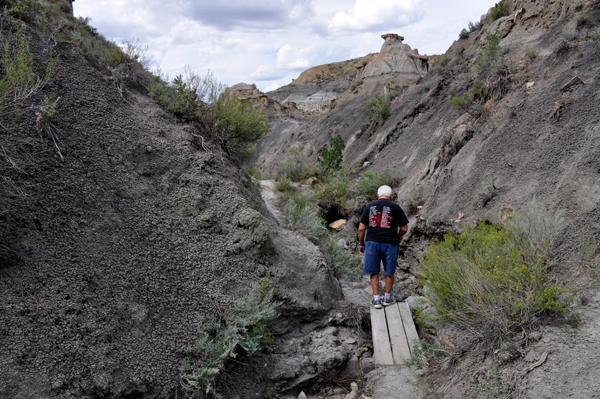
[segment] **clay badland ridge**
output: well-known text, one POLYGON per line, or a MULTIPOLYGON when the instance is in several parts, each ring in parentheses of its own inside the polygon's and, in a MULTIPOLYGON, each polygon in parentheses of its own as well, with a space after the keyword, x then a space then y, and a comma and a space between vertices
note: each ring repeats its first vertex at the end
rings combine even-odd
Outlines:
MULTIPOLYGON (((227 157, 204 126, 178 119, 151 100, 135 74, 102 65, 73 42, 55 40, 31 25, 2 13, 2 35, 14 42, 20 28, 27 33, 37 75, 42 75, 52 58, 58 60, 50 80, 21 104, 23 111, 2 115, 0 270, 0 394, 7 397, 82 398, 181 398, 179 370, 183 357, 181 349, 197 340, 197 316, 217 315, 257 282, 268 278, 281 305, 274 349, 255 362, 229 364, 225 382, 230 397, 259 397, 267 380, 276 388, 309 386, 322 373, 343 369, 357 379, 356 358, 367 352, 368 342, 326 314, 343 295, 320 250, 302 235, 282 229, 267 210, 254 183, 237 163, 227 157), (39 109, 58 97, 51 135, 40 129, 39 109)), ((322 145, 339 132, 346 142, 345 160, 372 172, 392 167, 405 177, 395 191, 400 199, 419 192, 423 209, 412 221, 401 264, 404 273, 418 274, 421 252, 435 237, 496 210, 518 209, 535 197, 545 210, 563 210, 568 221, 557 247, 566 257, 584 232, 598 233, 600 214, 600 117, 597 105, 600 50, 595 34, 600 16, 598 1, 539 1, 514 1, 508 16, 489 22, 454 43, 444 56, 428 59, 407 46, 399 35, 386 35, 383 51, 354 61, 312 68, 291 85, 268 94, 249 92, 249 98, 266 106, 273 132, 261 145, 257 166, 266 172, 289 157, 287 149, 302 146, 313 161, 322 145), (465 95, 477 80, 498 84, 489 70, 479 73, 473 65, 487 31, 502 34, 501 45, 518 67, 518 75, 480 108, 461 113, 451 106, 453 96, 465 95), (396 93, 390 117, 381 125, 371 123, 363 107, 369 99, 390 92, 396 93), (538 55, 526 58, 528 48, 538 55)), ((528 396, 535 398, 573 395, 590 398, 598 389, 598 295, 593 293, 580 305, 583 325, 580 329, 548 328, 517 362, 517 367, 533 365, 550 346, 553 351, 544 365, 527 374, 528 396)), ((475 396, 472 380, 491 366, 493 359, 468 358, 438 386, 441 397, 475 396)), ((71 1, 59 2, 68 16, 71 1)))

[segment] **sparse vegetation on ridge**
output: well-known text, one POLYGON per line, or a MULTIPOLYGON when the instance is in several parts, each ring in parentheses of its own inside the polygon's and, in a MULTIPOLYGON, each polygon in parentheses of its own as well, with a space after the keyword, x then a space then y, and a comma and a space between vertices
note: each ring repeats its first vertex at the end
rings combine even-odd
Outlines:
POLYGON ((371 123, 377 123, 382 126, 386 119, 390 116, 391 112, 391 108, 390 97, 388 96, 379 99, 375 98, 370 99, 365 107, 365 111, 368 111, 370 114, 371 123))
POLYGON ((122 47, 108 40, 89 25, 89 18, 76 18, 63 12, 58 4, 43 0, 23 0, 15 3, 9 10, 11 15, 33 25, 42 32, 59 40, 75 42, 84 54, 96 59, 100 63, 110 69, 115 79, 115 85, 122 96, 126 80, 138 85, 148 91, 148 94, 166 108, 184 121, 197 121, 209 126, 214 138, 231 157, 240 161, 247 160, 255 148, 255 143, 268 133, 268 121, 262 110, 236 98, 228 93, 226 86, 219 84, 211 73, 201 76, 188 66, 183 74, 175 77, 172 81, 157 70, 155 74, 149 71, 150 60, 146 56, 147 46, 141 45, 138 40, 125 41, 122 47), (123 67, 128 67, 124 74, 123 67))
POLYGON ((480 30, 483 26, 483 24, 479 21, 478 21, 474 23, 470 21, 468 25, 469 34, 470 33, 480 30))
POLYGON ((350 86, 350 91, 354 92, 353 91, 355 90, 364 83, 362 79, 358 81, 350 86))
POLYGON ((459 108, 465 110, 467 110, 472 107, 473 103, 477 100, 481 98, 485 98, 487 96, 488 92, 483 82, 479 80, 476 80, 473 85, 473 87, 462 96, 457 96, 452 99, 452 106, 455 108, 459 108))
POLYGON ((498 348, 502 342, 515 334, 538 325, 547 316, 562 316, 567 312, 566 303, 562 295, 566 290, 558 286, 553 280, 551 270, 551 248, 558 233, 563 227, 561 212, 553 215, 542 214, 535 206, 519 215, 510 216, 507 222, 494 225, 482 222, 472 227, 466 227, 460 235, 449 233, 444 236, 444 240, 433 244, 427 250, 423 259, 423 283, 431 289, 429 298, 438 312, 441 321, 455 325, 484 344, 487 350, 498 348))
POLYGON ((491 16, 492 22, 497 20, 498 19, 509 15, 512 7, 512 2, 509 0, 503 0, 496 4, 496 5, 491 11, 491 16))

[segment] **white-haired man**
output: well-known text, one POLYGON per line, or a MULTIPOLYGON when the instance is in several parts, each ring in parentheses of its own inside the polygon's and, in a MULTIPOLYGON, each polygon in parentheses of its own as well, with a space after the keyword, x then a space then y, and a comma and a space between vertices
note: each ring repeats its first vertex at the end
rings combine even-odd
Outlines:
POLYGON ((364 257, 363 273, 370 275, 370 279, 374 297, 372 304, 377 309, 397 302, 391 292, 394 280, 399 249, 399 244, 408 230, 408 219, 400 206, 391 200, 393 190, 388 186, 381 186, 377 192, 378 200, 367 205, 362 214, 358 231, 358 236, 361 253, 364 257), (379 279, 380 265, 382 261, 386 273, 385 296, 381 300, 379 289, 379 279))

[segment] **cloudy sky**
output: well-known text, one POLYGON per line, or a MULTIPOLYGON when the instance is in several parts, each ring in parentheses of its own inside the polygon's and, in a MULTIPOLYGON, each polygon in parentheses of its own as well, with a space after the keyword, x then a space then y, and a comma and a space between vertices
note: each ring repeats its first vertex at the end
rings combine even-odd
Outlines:
POLYGON ((258 0, 171 0, 77 0, 73 3, 75 15, 91 18, 91 25, 108 38, 119 44, 126 40, 138 39, 139 44, 147 45, 152 64, 171 76, 182 73, 186 64, 202 74, 210 70, 220 82, 230 85, 241 82, 254 83, 265 92, 287 84, 301 72, 313 66, 355 58, 379 51, 383 42, 380 36, 385 33, 397 33, 405 37, 405 42, 426 55, 443 53, 458 37, 459 32, 471 21, 476 21, 494 4, 494 0, 258 0))

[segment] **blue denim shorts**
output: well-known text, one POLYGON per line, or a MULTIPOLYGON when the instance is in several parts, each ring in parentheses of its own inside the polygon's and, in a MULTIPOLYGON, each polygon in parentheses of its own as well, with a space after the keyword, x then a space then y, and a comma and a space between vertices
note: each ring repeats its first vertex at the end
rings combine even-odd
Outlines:
POLYGON ((363 273, 371 275, 380 273, 380 265, 382 261, 387 276, 391 276, 396 270, 398 256, 399 246, 385 243, 381 243, 370 241, 365 242, 364 260, 363 273))

